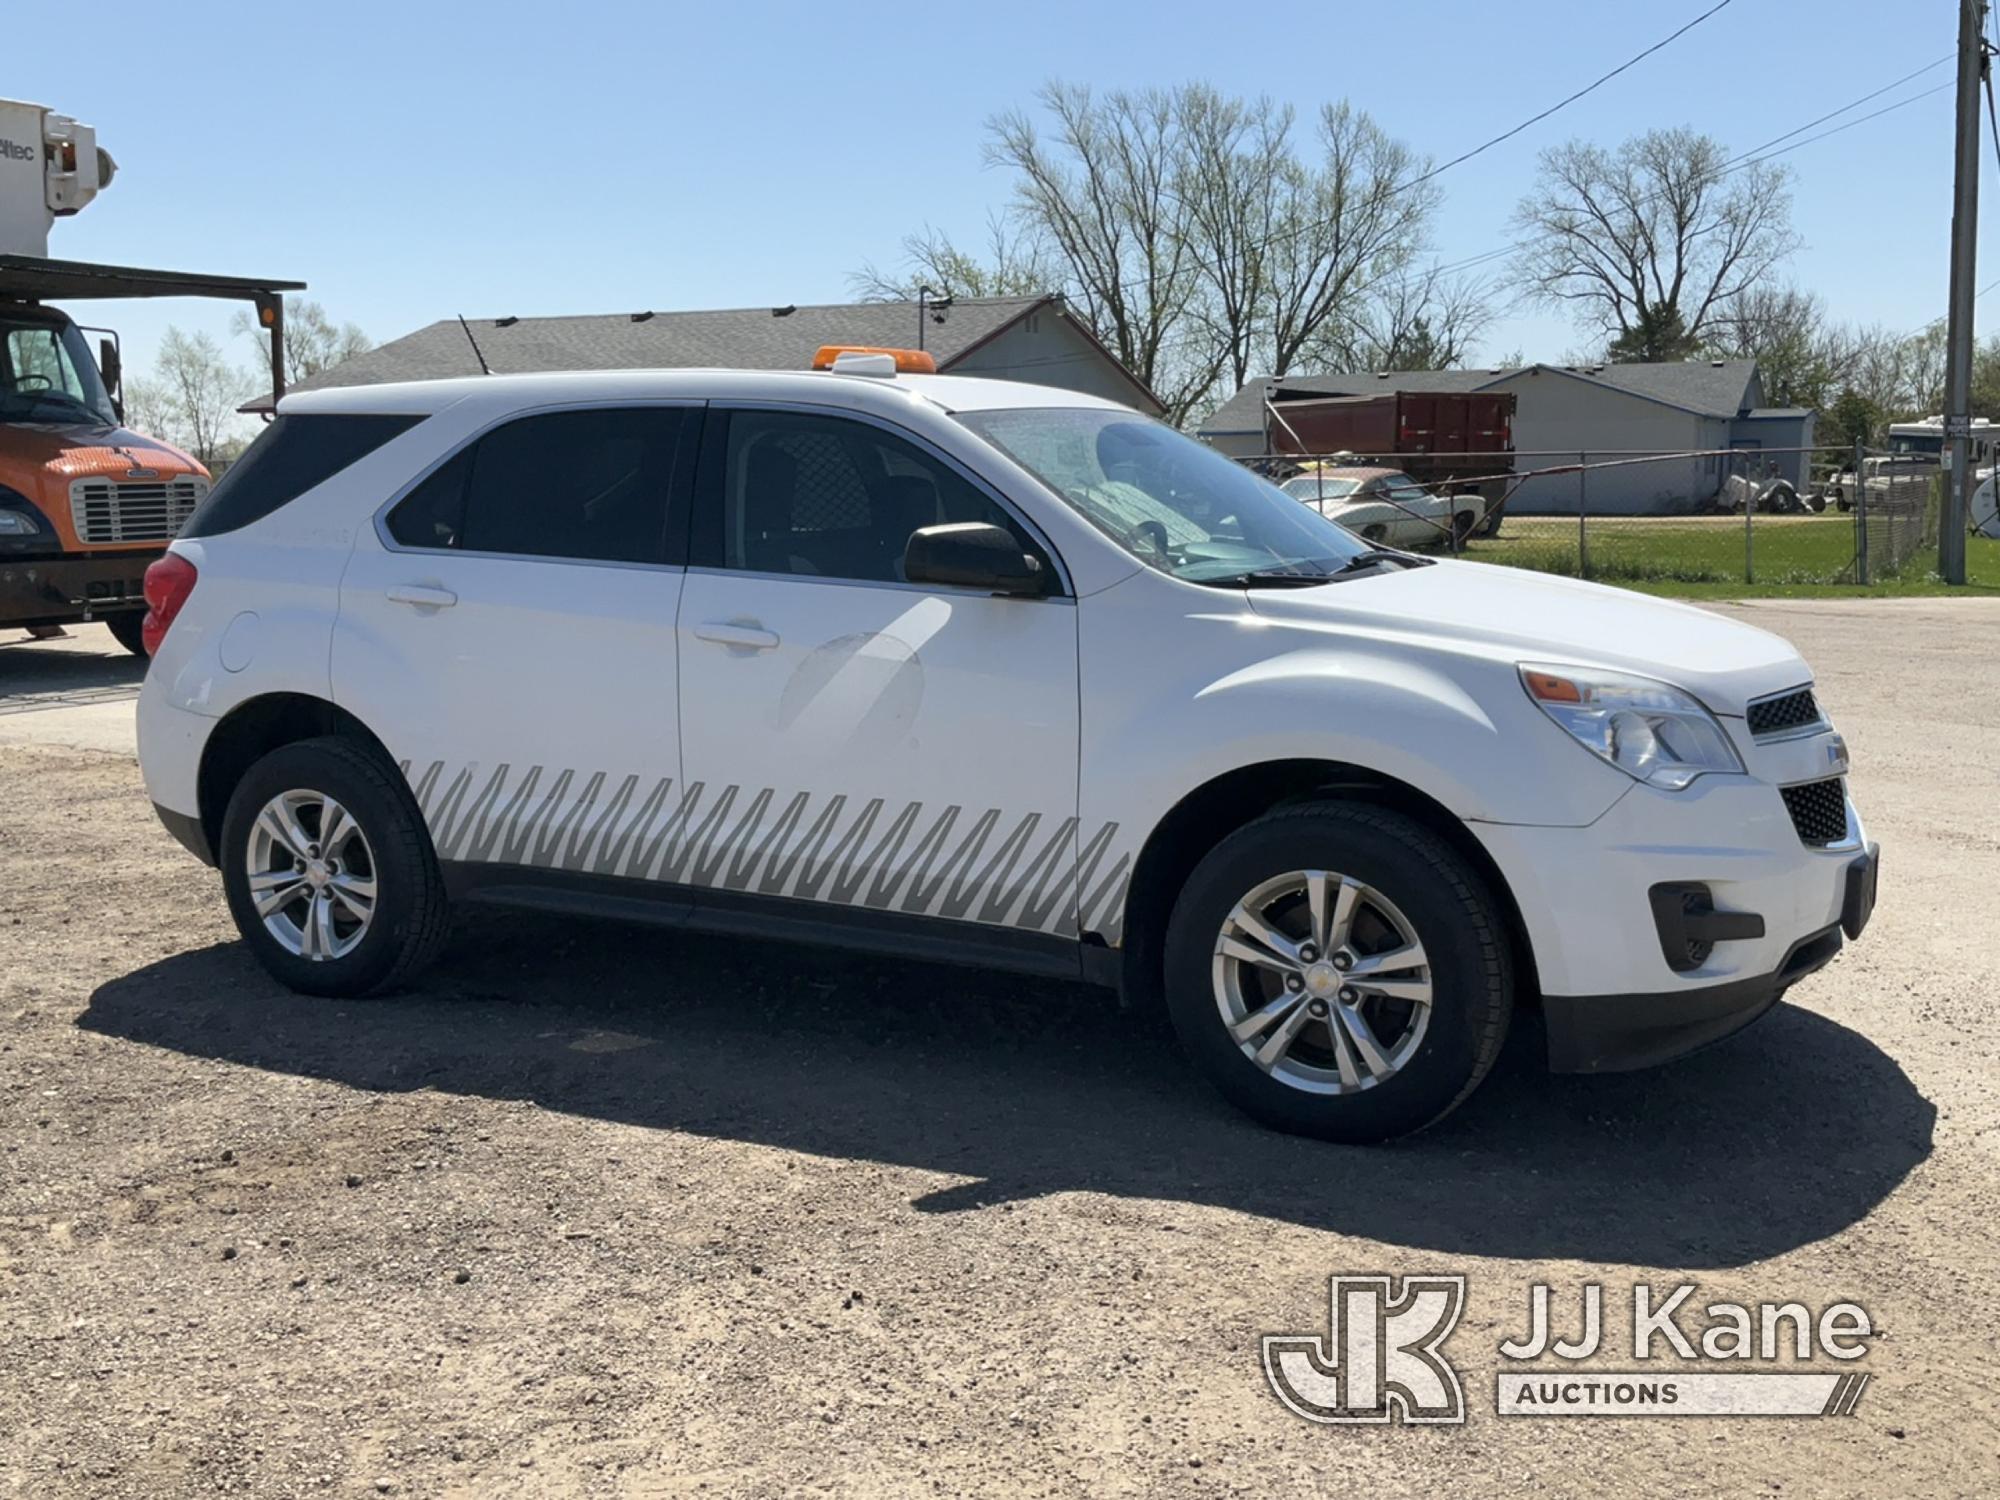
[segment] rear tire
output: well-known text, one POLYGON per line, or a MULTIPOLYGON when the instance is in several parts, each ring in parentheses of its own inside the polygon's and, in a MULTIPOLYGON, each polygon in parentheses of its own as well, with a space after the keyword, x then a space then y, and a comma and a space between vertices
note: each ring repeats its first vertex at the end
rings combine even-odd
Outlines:
POLYGON ((1196 868, 1175 905, 1167 932, 1164 985, 1170 1020, 1188 1056, 1232 1103, 1272 1128, 1339 1142, 1376 1142, 1418 1130, 1449 1113, 1475 1089, 1497 1058, 1513 1008, 1513 982, 1503 919, 1485 880, 1450 845, 1408 816, 1370 805, 1329 801, 1279 809, 1248 824, 1218 844, 1196 868))
POLYGON ((354 997, 386 991, 409 981, 432 960, 446 936, 447 902, 434 848, 406 782, 374 749, 349 737, 324 737, 285 745, 256 761, 236 787, 224 818, 218 854, 230 911, 246 943, 267 971, 289 988, 315 996, 354 997))
POLYGON ((131 654, 144 658, 148 656, 143 639, 143 623, 145 615, 144 611, 127 611, 104 616, 102 621, 117 642, 131 654))

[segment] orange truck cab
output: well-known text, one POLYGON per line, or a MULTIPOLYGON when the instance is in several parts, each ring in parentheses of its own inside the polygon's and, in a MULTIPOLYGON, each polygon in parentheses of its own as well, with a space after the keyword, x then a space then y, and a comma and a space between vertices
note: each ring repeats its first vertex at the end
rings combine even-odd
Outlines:
MULTIPOLYGON (((0 629, 102 619, 127 649, 139 651, 143 575, 211 486, 209 471, 185 452, 122 425, 119 409, 78 325, 58 309, 0 298, 0 629)), ((104 344, 114 385, 117 377, 115 346, 104 344)))

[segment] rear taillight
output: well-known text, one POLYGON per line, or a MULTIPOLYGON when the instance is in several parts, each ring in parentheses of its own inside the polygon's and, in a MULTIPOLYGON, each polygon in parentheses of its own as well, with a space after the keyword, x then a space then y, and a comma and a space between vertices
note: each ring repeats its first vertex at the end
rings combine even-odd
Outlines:
POLYGON ((155 654, 198 580, 197 569, 189 560, 178 554, 169 552, 148 567, 144 575, 143 590, 148 609, 142 624, 142 641, 148 657, 155 654))

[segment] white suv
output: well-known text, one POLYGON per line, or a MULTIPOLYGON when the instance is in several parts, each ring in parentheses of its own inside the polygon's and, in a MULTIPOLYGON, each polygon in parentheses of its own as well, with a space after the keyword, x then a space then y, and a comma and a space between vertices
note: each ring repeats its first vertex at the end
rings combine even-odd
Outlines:
POLYGON ((1453 1108, 1487 1073, 1517 1005, 1539 1000, 1555 1068, 1628 1068, 1673 1056, 1745 1025, 1860 930, 1873 904, 1875 856, 1845 791, 1846 750, 1816 706, 1807 667, 1785 641, 1699 610, 1569 580, 1375 549, 1203 445, 1108 401, 1028 384, 898 374, 888 358, 843 359, 831 373, 681 371, 517 376, 334 390, 293 397, 147 576, 153 658, 138 713, 144 779, 168 829, 220 873, 243 938, 278 979, 308 994, 355 996, 409 982, 440 947, 448 903, 483 900, 1099 980, 1138 1004, 1162 1001, 1193 1060, 1237 1105, 1281 1128, 1354 1141, 1413 1131, 1453 1108))

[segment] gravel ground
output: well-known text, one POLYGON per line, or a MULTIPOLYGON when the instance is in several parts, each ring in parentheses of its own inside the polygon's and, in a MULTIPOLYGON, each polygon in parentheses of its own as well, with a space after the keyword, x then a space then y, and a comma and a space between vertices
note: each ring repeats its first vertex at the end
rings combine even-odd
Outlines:
POLYGON ((368 1004, 309 1002, 278 991, 234 943, 217 884, 158 829, 129 757, 43 744, 0 744, 0 1490, 23 1496, 1058 1494, 1716 1493, 1967 1496, 1995 1490, 2000 1031, 1995 732, 2000 729, 2000 608, 1929 601, 1735 609, 1799 642, 1856 757, 1855 790, 1887 855, 1882 902, 1868 936, 1751 1031, 1698 1058, 1643 1075, 1546 1079, 1525 1024, 1483 1092, 1442 1127, 1393 1147, 1348 1151, 1262 1133, 1208 1095, 1153 1027, 1086 989, 522 916, 466 918, 422 991, 368 1004), (1699 1282, 1696 1300, 1860 1301, 1881 1331, 1863 1365, 1874 1381, 1851 1419, 1499 1419, 1492 1411, 1498 1340, 1525 1331, 1528 1286, 1552 1282, 1569 1320, 1584 1280, 1628 1310, 1630 1284, 1699 1282), (1330 1273, 1465 1272, 1470 1304, 1447 1350, 1465 1376, 1471 1415, 1462 1428, 1324 1428, 1288 1415, 1263 1382, 1259 1334, 1323 1329, 1330 1273))

